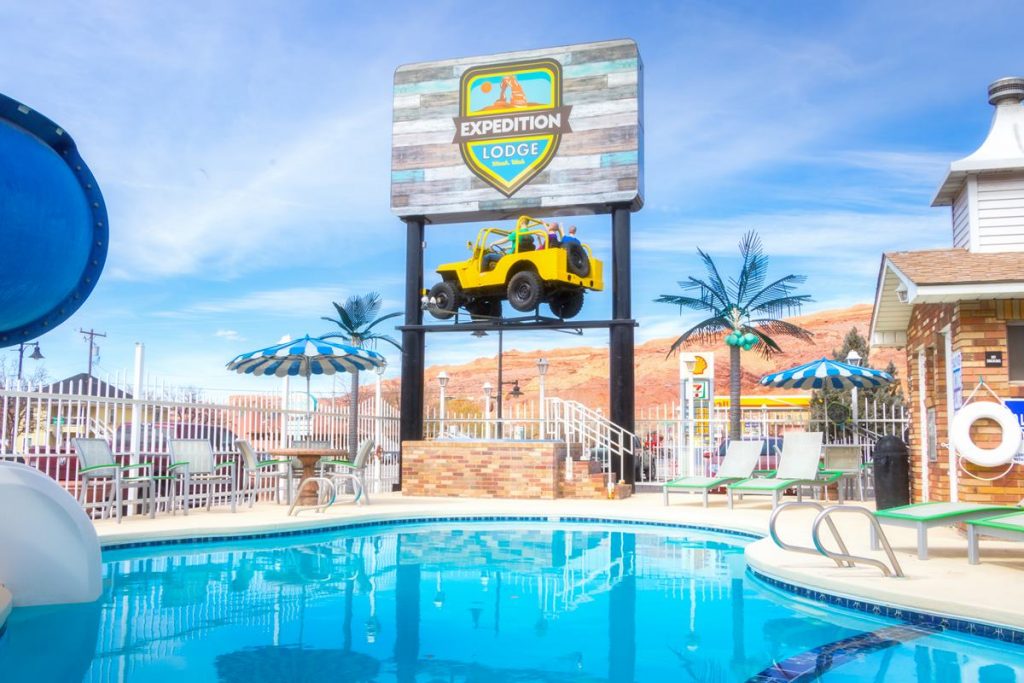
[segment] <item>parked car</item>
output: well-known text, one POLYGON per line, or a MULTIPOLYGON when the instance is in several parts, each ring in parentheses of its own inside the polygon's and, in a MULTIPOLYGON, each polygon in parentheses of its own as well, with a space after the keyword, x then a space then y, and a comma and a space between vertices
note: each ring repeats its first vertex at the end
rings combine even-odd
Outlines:
MULTIPOLYGON (((777 468, 778 464, 778 457, 781 453, 783 439, 779 437, 756 438, 755 437, 741 439, 745 441, 754 441, 763 440, 764 444, 762 450, 757 469, 768 470, 777 468)), ((719 463, 724 457, 727 449, 728 439, 723 439, 718 448, 718 453, 719 463)))
MULTIPOLYGON (((239 437, 231 430, 222 426, 179 422, 177 423, 145 423, 141 425, 140 440, 140 448, 143 452, 156 453, 167 453, 169 439, 208 439, 216 453, 235 452, 234 442, 239 437)), ((116 452, 125 452, 131 449, 131 441, 132 423, 124 423, 115 431, 112 446, 116 452)))

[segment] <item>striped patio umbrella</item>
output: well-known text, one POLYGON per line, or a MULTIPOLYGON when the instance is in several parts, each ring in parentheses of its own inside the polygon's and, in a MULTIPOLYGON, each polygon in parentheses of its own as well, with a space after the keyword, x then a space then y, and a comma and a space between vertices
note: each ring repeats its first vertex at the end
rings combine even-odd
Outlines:
POLYGON ((786 370, 764 376, 760 381, 762 385, 780 388, 819 389, 825 388, 836 389, 859 388, 872 388, 891 383, 895 380, 891 375, 883 371, 848 364, 823 357, 817 360, 786 370))
POLYGON ((386 366, 386 359, 381 354, 367 349, 307 336, 301 338, 239 355, 227 364, 227 369, 243 374, 284 376, 302 376, 306 378, 307 388, 307 424, 311 427, 311 417, 309 385, 311 375, 330 375, 340 372, 352 372, 386 366))

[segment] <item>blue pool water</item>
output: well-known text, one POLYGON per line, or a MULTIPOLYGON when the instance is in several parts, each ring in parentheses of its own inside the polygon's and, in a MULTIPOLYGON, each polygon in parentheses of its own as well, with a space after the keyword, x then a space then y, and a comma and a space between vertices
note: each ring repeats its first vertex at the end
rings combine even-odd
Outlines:
POLYGON ((160 681, 246 683, 311 681, 457 683, 730 681, 887 681, 1024 683, 1024 647, 956 634, 938 634, 858 613, 805 602, 762 585, 745 571, 742 538, 705 532, 622 526, 466 523, 457 526, 409 525, 247 541, 150 547, 104 553, 104 595, 93 605, 15 610, 0 643, 0 682, 160 681))

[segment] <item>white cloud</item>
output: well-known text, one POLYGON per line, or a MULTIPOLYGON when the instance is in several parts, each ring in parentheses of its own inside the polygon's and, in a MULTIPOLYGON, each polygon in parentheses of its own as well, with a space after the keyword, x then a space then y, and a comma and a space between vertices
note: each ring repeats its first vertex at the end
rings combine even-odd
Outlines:
POLYGON ((215 337, 221 338, 227 341, 244 341, 247 339, 241 336, 236 330, 225 329, 221 330, 217 330, 214 334, 215 337))

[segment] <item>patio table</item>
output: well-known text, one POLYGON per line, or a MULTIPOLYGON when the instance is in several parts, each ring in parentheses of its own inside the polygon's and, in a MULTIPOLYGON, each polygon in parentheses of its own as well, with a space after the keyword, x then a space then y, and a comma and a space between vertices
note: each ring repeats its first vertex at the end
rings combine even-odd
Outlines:
POLYGON ((344 459, 348 452, 340 449, 291 447, 285 448, 267 449, 270 455, 289 458, 296 457, 302 464, 303 470, 298 493, 298 506, 316 506, 318 502, 318 487, 303 487, 301 483, 316 475, 315 469, 318 462, 323 458, 344 459))

